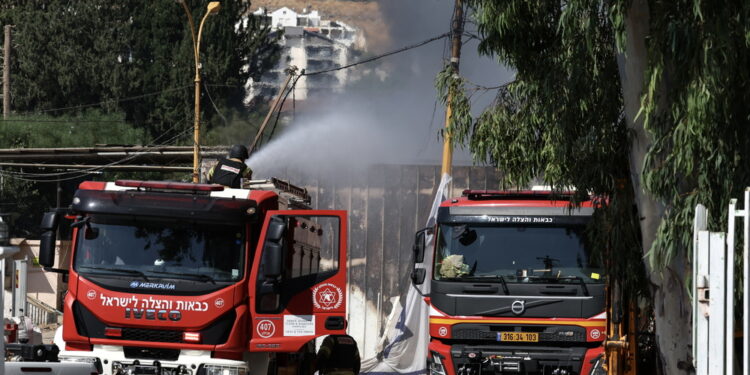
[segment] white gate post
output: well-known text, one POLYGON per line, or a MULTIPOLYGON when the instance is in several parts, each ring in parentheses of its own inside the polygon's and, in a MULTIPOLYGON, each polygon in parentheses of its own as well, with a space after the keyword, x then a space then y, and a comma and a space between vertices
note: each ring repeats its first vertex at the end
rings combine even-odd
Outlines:
POLYGON ((725 293, 726 286, 730 283, 725 272, 727 263, 726 241, 725 234, 704 231, 699 234, 705 242, 706 256, 710 258, 708 266, 709 270, 709 292, 710 300, 708 308, 708 338, 701 357, 707 365, 700 366, 706 369, 710 375, 730 374, 730 366, 726 366, 725 360, 728 356, 728 349, 725 339, 725 324, 728 316, 725 312, 725 308, 731 304, 731 296, 729 302, 725 293))
MULTIPOLYGON (((707 328, 707 317, 699 318, 703 312, 699 308, 699 303, 704 302, 701 306, 705 308, 705 293, 703 288, 707 288, 708 262, 708 253, 705 251, 701 251, 699 240, 699 232, 707 229, 707 208, 699 203, 696 207, 694 222, 692 263, 693 267, 692 281, 693 315, 692 325, 693 339, 692 352, 693 366, 698 369, 699 364, 698 357, 701 353, 698 349, 699 345, 703 345, 707 340, 706 332, 707 328)), ((697 375, 702 373, 697 370, 697 375)))
POLYGON ((750 243, 749 239, 750 235, 750 188, 746 188, 744 197, 743 224, 743 366, 744 370, 743 373, 747 374, 750 369, 750 352, 748 346, 750 342, 750 317, 748 316, 750 312, 750 293, 748 289, 750 289, 750 268, 749 251, 750 243))
POLYGON ((726 355, 725 374, 732 375, 734 368, 733 364, 734 360, 734 267, 735 261, 734 257, 735 249, 735 229, 736 225, 735 220, 737 213, 736 207, 737 199, 731 199, 729 205, 728 226, 726 240, 726 286, 725 290, 726 296, 726 324, 725 337, 726 355))

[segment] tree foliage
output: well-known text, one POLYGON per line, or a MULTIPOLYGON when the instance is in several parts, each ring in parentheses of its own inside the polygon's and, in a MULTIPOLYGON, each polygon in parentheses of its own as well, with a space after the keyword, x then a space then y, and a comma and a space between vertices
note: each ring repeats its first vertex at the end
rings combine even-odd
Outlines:
MULTIPOLYGON (((106 110, 125 112, 126 121, 146 130, 153 136, 172 135, 192 126, 193 108, 194 53, 187 17, 181 6, 173 1, 138 1, 114 2, 101 0, 69 1, 10 0, 0 5, 0 23, 14 25, 14 45, 12 65, 12 107, 17 113, 47 111, 55 116, 94 103, 106 102, 101 106, 106 110)), ((206 21, 201 42, 202 77, 205 89, 202 94, 204 122, 210 127, 224 124, 217 112, 232 109, 242 109, 245 84, 250 77, 257 77, 275 62, 279 49, 269 29, 249 13, 249 1, 223 1, 221 10, 206 21)), ((206 11, 207 1, 187 1, 197 27, 206 11)))
POLYGON ((0 121, 3 130, 0 134, 0 148, 43 148, 89 146, 100 144, 148 144, 149 136, 145 130, 136 128, 126 122, 122 113, 103 113, 98 110, 89 110, 75 114, 59 116, 43 115, 12 116, 5 120, 0 121))
MULTIPOLYGON (((136 128, 126 123, 122 113, 103 113, 98 110, 90 110, 76 114, 59 116, 44 115, 14 116, 6 120, 0 120, 0 126, 4 129, 0 133, 0 148, 39 148, 89 146, 101 143, 112 144, 147 144, 149 137, 145 130, 136 128)), ((0 168, 0 213, 13 213, 14 219, 13 226, 14 235, 26 237, 37 233, 42 214, 51 207, 57 206, 58 180, 63 191, 72 192, 82 179, 99 179, 98 171, 95 175, 78 172, 62 172, 51 169, 21 168, 0 168)), ((60 203, 67 204, 70 198, 65 195, 60 203)))
POLYGON ((726 230, 728 200, 741 197, 744 188, 750 185, 750 56, 750 4, 746 1, 731 1, 721 3, 677 0, 669 2, 650 1, 651 31, 648 46, 649 57, 646 84, 641 109, 646 128, 655 142, 647 156, 644 176, 645 186, 652 195, 665 203, 667 208, 650 256, 653 265, 664 266, 675 256, 691 257, 692 223, 695 205, 699 203, 706 205, 710 213, 710 230, 726 230))
MULTIPOLYGON (((0 147, 59 147, 92 146, 96 144, 192 144, 195 64, 193 42, 187 17, 181 5, 172 0, 145 1, 64 0, 5 0, 0 3, 0 25, 13 25, 13 38, 11 68, 11 108, 15 116, 8 121, 1 121, 0 147)), ((204 140, 219 142, 237 141, 227 136, 228 132, 252 127, 250 121, 257 120, 244 106, 245 85, 250 77, 257 78, 276 61, 280 47, 270 29, 249 13, 250 1, 224 0, 219 12, 206 20, 201 40, 202 92, 202 132, 207 135, 204 140)), ((5 170, 1 174, 0 203, 5 211, 23 212, 17 225, 30 231, 38 225, 38 215, 55 204, 57 179, 69 193, 80 179, 116 178, 122 174, 90 175, 42 170, 5 170)), ((197 29, 209 1, 186 0, 197 29)), ((150 178, 161 178, 174 176, 146 176, 150 178)))
POLYGON ((506 1, 476 0, 470 2, 482 38, 479 48, 482 53, 495 56, 503 63, 517 70, 515 80, 500 90, 493 105, 475 119, 471 119, 466 96, 467 87, 460 77, 447 70, 438 75, 437 86, 441 97, 447 101, 449 90, 454 114, 448 130, 456 143, 468 145, 477 162, 490 163, 502 171, 509 186, 525 186, 540 175, 545 182, 559 189, 573 185, 582 194, 589 192, 609 197, 607 204, 596 214, 602 225, 595 225, 593 235, 609 253, 606 262, 611 276, 622 280, 627 292, 646 293, 644 271, 641 259, 637 219, 632 209, 633 197, 629 181, 628 134, 623 115, 613 30, 606 10, 596 1, 568 1, 564 3, 549 1, 506 1))

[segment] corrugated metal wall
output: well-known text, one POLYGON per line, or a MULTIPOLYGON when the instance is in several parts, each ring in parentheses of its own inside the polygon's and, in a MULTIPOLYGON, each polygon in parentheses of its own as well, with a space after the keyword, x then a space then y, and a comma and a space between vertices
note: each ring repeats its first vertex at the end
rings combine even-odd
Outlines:
MULTIPOLYGON (((373 356, 388 316, 393 306, 393 298, 399 298, 405 294, 410 283, 411 261, 411 248, 415 232, 425 225, 440 178, 440 166, 410 165, 378 165, 362 170, 341 170, 325 173, 314 173, 309 171, 279 170, 272 174, 309 190, 314 208, 347 210, 349 214, 349 331, 357 340, 366 359, 373 356)), ((499 177, 493 167, 454 167, 452 188, 450 196, 459 196, 464 189, 498 189, 499 177)))

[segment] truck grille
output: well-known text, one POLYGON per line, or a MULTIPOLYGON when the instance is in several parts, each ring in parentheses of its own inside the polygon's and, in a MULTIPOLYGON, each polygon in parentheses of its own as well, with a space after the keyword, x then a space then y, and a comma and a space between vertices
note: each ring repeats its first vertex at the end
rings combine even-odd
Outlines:
POLYGON ((164 330, 158 330, 134 328, 122 328, 122 340, 142 341, 153 342, 171 342, 173 343, 182 342, 182 331, 164 330))
POLYGON ((179 349, 165 349, 153 348, 131 347, 124 347, 124 354, 126 358, 144 359, 148 359, 170 361, 177 361, 179 357, 180 351, 179 349))
MULTIPOLYGON (((124 340, 148 342, 179 343, 183 342, 183 330, 165 330, 127 327, 107 326, 90 311, 78 302, 74 302, 73 307, 73 312, 76 329, 79 335, 92 338, 114 340, 124 340), (109 336, 105 335, 105 329, 108 328, 121 328, 122 335, 118 337, 109 336)), ((218 345, 226 343, 236 319, 236 314, 233 309, 221 316, 207 327, 199 331, 201 335, 201 345, 218 345)))

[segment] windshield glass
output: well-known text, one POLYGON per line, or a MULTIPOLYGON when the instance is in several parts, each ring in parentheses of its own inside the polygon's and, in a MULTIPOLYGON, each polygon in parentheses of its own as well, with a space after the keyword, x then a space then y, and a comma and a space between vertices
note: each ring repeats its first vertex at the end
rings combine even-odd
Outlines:
POLYGON ((223 224, 219 225, 202 222, 156 218, 93 215, 79 222, 79 227, 74 265, 75 270, 80 273, 123 275, 157 279, 164 278, 217 281, 237 281, 243 277, 244 249, 244 228, 240 225, 223 224))
POLYGON ((592 250, 585 240, 585 226, 550 227, 528 226, 487 226, 467 224, 439 225, 437 236, 437 250, 435 259, 434 276, 436 280, 501 279, 506 282, 541 282, 600 283, 602 270, 592 258, 592 250))

